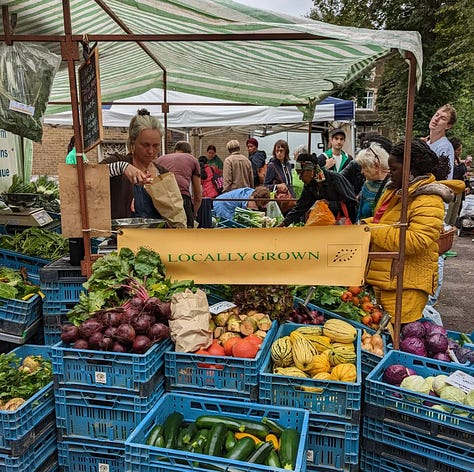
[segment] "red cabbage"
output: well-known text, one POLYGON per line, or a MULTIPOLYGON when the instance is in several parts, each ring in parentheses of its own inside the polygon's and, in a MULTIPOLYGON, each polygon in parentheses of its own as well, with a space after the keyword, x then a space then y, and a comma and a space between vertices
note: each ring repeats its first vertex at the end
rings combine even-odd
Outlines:
POLYGON ((425 327, 423 322, 415 321, 416 322, 407 323, 402 329, 401 334, 403 338, 411 337, 422 338, 424 337, 425 333, 425 327))
POLYGON ((399 386, 404 378, 410 375, 416 375, 415 371, 404 366, 399 364, 393 364, 386 368, 383 375, 383 380, 390 384, 399 386))
POLYGON ((441 361, 448 362, 452 362, 452 360, 449 355, 445 352, 437 352, 431 357, 434 359, 441 361))
POLYGON ((445 353, 448 347, 448 340, 446 336, 437 332, 426 337, 425 341, 426 347, 431 354, 441 353, 445 353))
POLYGON ((444 327, 430 323, 425 323, 425 337, 429 336, 433 334, 438 333, 443 335, 447 337, 447 331, 444 327))
POLYGON ((420 356, 427 357, 427 352, 425 347, 424 340, 419 337, 410 336, 404 338, 400 343, 400 350, 406 352, 416 355, 420 356))

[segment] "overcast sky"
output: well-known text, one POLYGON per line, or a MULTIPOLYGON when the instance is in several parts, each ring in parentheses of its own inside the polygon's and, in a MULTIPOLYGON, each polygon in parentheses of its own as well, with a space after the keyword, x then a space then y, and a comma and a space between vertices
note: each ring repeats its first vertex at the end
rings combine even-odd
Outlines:
POLYGON ((294 16, 304 16, 309 13, 314 4, 313 0, 234 0, 234 1, 254 7, 262 9, 285 13, 294 16))

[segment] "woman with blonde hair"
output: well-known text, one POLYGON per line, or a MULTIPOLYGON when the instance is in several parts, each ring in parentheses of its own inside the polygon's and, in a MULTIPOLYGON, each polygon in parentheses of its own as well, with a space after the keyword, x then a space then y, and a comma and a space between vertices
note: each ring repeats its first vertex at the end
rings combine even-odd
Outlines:
POLYGON ((365 178, 359 197, 359 204, 357 220, 373 216, 374 210, 377 203, 384 190, 389 178, 389 171, 388 162, 389 154, 380 144, 373 142, 366 148, 361 150, 357 155, 355 161, 361 166, 361 171, 365 178))

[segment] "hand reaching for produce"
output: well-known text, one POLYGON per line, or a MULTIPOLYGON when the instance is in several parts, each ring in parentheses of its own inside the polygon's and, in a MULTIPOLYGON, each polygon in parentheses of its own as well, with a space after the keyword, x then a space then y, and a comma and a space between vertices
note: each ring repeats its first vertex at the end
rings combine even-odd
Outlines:
POLYGON ((150 183, 152 180, 151 174, 143 172, 139 169, 131 164, 129 164, 125 169, 124 173, 128 180, 133 184, 140 184, 142 185, 146 183, 150 183))

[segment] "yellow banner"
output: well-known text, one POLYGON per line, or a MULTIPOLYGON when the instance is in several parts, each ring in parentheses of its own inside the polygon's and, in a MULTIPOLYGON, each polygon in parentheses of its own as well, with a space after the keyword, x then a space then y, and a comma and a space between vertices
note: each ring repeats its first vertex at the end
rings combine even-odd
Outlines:
POLYGON ((167 276, 178 280, 191 279, 198 284, 261 284, 336 285, 363 285, 370 240, 370 233, 365 225, 336 226, 254 229, 123 229, 123 234, 118 236, 118 248, 127 247, 135 251, 141 246, 146 246, 158 252, 167 270, 167 276))

